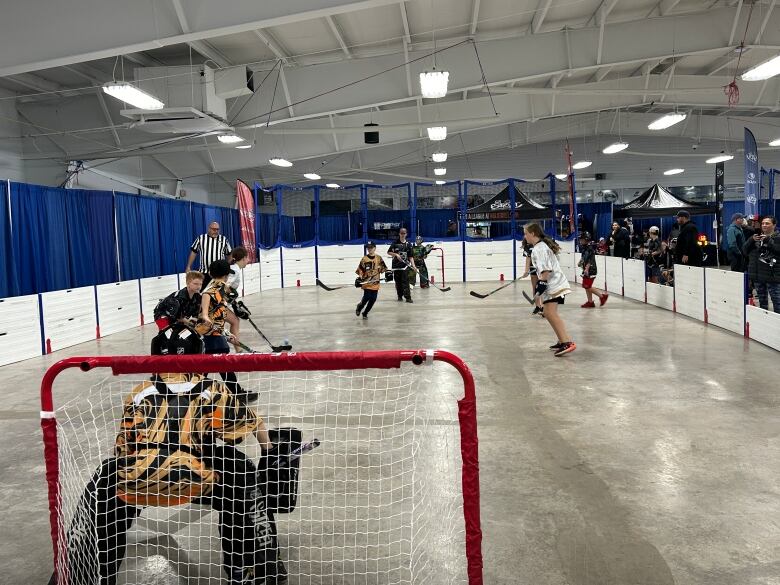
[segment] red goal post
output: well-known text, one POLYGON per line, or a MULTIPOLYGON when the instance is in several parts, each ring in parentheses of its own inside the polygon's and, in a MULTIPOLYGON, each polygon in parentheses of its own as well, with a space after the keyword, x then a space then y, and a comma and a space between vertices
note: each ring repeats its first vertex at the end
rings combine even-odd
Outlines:
POLYGON ((463 381, 464 396, 456 401, 460 441, 462 510, 465 529, 465 548, 467 581, 469 585, 483 585, 482 567, 478 449, 475 385, 471 370, 460 357, 446 350, 408 350, 321 352, 295 352, 276 354, 195 355, 189 356, 107 356, 67 358, 51 366, 43 377, 41 385, 41 417, 55 573, 59 575, 61 567, 67 563, 67 559, 61 559, 66 527, 62 517, 63 480, 60 460, 62 444, 53 395, 54 382, 58 375, 67 369, 79 369, 85 373, 100 368, 109 369, 112 375, 230 371, 239 373, 262 372, 324 372, 358 370, 389 370, 401 368, 405 364, 416 366, 429 365, 436 361, 444 362, 455 368, 463 381))

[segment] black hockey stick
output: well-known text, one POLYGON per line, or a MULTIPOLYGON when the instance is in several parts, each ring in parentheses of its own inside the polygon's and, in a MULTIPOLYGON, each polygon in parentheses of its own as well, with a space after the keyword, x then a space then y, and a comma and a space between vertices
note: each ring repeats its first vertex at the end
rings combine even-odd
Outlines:
POLYGON ((421 275, 418 269, 401 259, 401 262, 403 262, 407 268, 412 270, 420 276, 421 284, 424 279, 431 286, 442 292, 449 292, 451 289, 451 287, 441 287, 421 275))
POLYGON ((505 284, 497 288, 496 289, 485 294, 479 293, 475 291, 470 291, 470 295, 478 298, 483 299, 511 285, 516 283, 516 282, 521 279, 525 277, 521 276, 516 278, 505 284))
POLYGON ((252 318, 246 318, 249 322, 257 332, 266 342, 269 346, 273 352, 277 353, 282 352, 289 351, 292 349, 292 345, 288 344, 280 345, 276 346, 272 344, 269 340, 251 319, 252 318))
POLYGON ((522 293, 524 297, 529 303, 529 304, 534 305, 535 303, 534 299, 528 295, 526 291, 522 291, 522 293))
MULTIPOLYGON (((354 284, 348 285, 329 286, 324 283, 318 278, 315 279, 316 284, 322 288, 327 291, 333 291, 348 288, 352 288, 356 286, 354 284)), ((366 284, 372 284, 376 283, 381 282, 381 279, 377 280, 369 280, 360 282, 361 285, 366 284)), ((406 270, 405 268, 403 269, 387 269, 384 273, 395 271, 406 270)))

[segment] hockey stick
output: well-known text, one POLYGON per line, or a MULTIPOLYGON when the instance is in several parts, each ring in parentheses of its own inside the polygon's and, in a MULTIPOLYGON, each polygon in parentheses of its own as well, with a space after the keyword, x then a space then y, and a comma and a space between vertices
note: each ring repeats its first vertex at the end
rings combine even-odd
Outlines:
POLYGON ((478 298, 483 299, 511 285, 516 283, 516 282, 521 279, 525 276, 520 276, 505 284, 501 286, 496 289, 485 294, 479 293, 475 291, 470 291, 470 295, 478 298))
MULTIPOLYGON (((349 285, 329 286, 324 283, 318 278, 315 279, 316 284, 322 288, 327 291, 333 291, 342 289, 347 288, 353 288, 355 284, 349 285)), ((381 282, 381 279, 377 280, 369 280, 360 282, 361 285, 366 284, 372 284, 376 283, 381 282)), ((389 269, 384 272, 388 272, 406 270, 405 268, 403 269, 389 269)))
POLYGON ((534 299, 528 295, 526 291, 522 291, 522 293, 524 297, 529 303, 529 304, 534 305, 535 303, 534 299))
POLYGON ((282 345, 274 346, 270 341, 250 318, 247 318, 247 320, 253 327, 257 332, 266 342, 269 346, 273 352, 277 353, 281 352, 290 351, 293 346, 287 343, 282 345))
MULTIPOLYGON (((451 289, 451 287, 441 287, 421 275, 418 269, 412 266, 408 263, 402 260, 401 260, 407 268, 412 270, 420 276, 421 282, 424 280, 431 286, 442 292, 449 292, 451 289)), ((397 268, 393 270, 398 270, 397 268)))

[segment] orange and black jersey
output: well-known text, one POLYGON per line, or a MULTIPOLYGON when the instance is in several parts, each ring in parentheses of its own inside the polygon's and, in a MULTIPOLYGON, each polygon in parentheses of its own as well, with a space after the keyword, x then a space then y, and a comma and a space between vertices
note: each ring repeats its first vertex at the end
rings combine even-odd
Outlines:
POLYGON ((370 256, 366 254, 361 260, 358 267, 355 271, 361 281, 365 281, 361 288, 371 290, 378 290, 380 286, 380 275, 386 271, 387 267, 383 259, 377 255, 370 256))
POLYGON ((230 444, 239 443, 262 422, 256 414, 239 400, 221 383, 196 374, 163 374, 139 385, 126 400, 120 430, 115 441, 115 454, 118 460, 118 495, 127 502, 138 505, 178 505, 199 496, 210 493, 216 478, 209 460, 212 445, 218 439, 230 444))
POLYGON ((201 335, 220 335, 225 323, 225 316, 227 311, 231 296, 229 292, 227 283, 212 280, 207 287, 202 293, 203 296, 207 296, 209 300, 208 315, 213 324, 211 331, 202 331, 195 327, 201 335))

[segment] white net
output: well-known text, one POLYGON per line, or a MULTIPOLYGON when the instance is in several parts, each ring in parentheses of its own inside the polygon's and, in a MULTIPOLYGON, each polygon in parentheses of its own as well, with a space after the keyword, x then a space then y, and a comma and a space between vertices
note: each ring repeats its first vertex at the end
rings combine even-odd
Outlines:
MULTIPOLYGON (((260 397, 247 405, 263 418, 268 428, 297 428, 304 443, 318 438, 320 445, 299 457, 298 496, 293 511, 273 514, 274 503, 262 497, 270 512, 264 520, 253 503, 242 503, 252 491, 234 489, 248 481, 229 471, 233 463, 211 459, 204 467, 216 469, 217 479, 206 496, 177 505, 130 505, 116 494, 117 466, 111 466, 125 398, 136 393, 145 376, 110 377, 56 409, 60 471, 60 583, 174 584, 281 583, 286 572, 288 584, 335 585, 451 584, 467 582, 461 484, 461 462, 457 402, 463 391, 459 376, 448 377, 437 368, 424 368, 434 379, 421 379, 423 368, 407 364, 400 369, 238 374, 243 389, 260 397), (276 540, 271 546, 261 538, 242 540, 237 527, 250 516, 255 537, 262 522, 275 523, 276 540), (260 549, 268 563, 268 550, 278 550, 278 578, 257 560, 260 549), (240 580, 235 565, 254 566, 256 576, 265 571, 270 577, 240 580), (102 481, 94 484, 95 471, 103 469, 102 481), (122 551, 122 535, 127 527, 126 549, 122 551), (106 511, 107 498, 119 504, 106 511)), ((136 485, 136 494, 154 484, 159 492, 161 469, 175 465, 157 452, 143 478, 155 480, 136 485)), ((263 454, 257 439, 251 434, 236 447, 255 468, 263 454)), ((266 495, 277 490, 261 472, 257 487, 266 495)), ((192 474, 170 472, 167 481, 192 482, 192 474)), ((231 449, 218 440, 219 457, 230 458, 231 449)), ((183 412, 167 403, 169 422, 183 412)), ((185 423, 174 425, 181 434, 185 423)))

